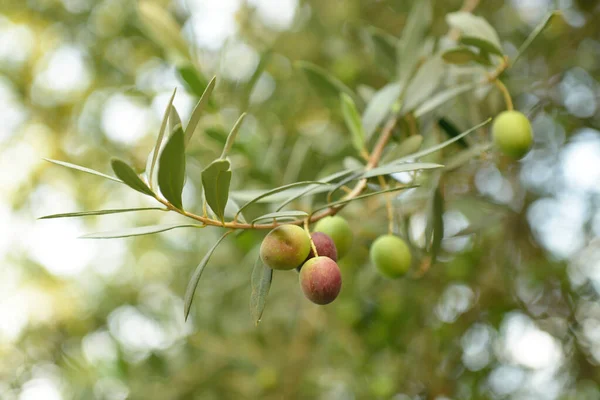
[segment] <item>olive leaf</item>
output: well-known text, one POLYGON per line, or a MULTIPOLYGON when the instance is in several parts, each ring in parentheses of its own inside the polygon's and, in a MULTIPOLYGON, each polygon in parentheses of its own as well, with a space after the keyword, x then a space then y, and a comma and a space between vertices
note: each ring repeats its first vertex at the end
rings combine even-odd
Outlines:
POLYGON ((155 167, 162 144, 164 135, 166 128, 170 112, 176 92, 176 89, 174 89, 173 93, 168 103, 164 113, 159 132, 155 146, 151 154, 151 157, 149 157, 150 163, 149 167, 146 168, 147 173, 146 177, 151 188, 153 188, 154 182, 154 171, 155 167))
POLYGON ((145 182, 143 182, 136 172, 129 165, 123 161, 115 158, 111 159, 111 166, 116 176, 120 179, 126 184, 133 189, 148 196, 155 197, 155 195, 145 182))
POLYGON ((39 220, 46 219, 67 218, 74 217, 97 216, 102 215, 121 213, 156 210, 159 211, 168 211, 164 208, 152 207, 146 207, 144 208, 113 209, 89 211, 65 213, 54 214, 38 217, 39 220))
MULTIPOLYGON (((201 174, 202 182, 204 188, 206 201, 210 207, 220 220, 224 223, 224 214, 229 195, 229 190, 231 178, 232 175, 230 161, 222 159, 217 159, 204 169, 201 174)), ((240 213, 243 207, 238 210, 236 215, 240 213)))
POLYGON ((446 15, 446 22, 453 28, 458 29, 461 33, 461 37, 460 41, 462 44, 474 46, 488 52, 502 56, 503 52, 499 37, 494 28, 483 18, 464 11, 458 11, 446 15))
POLYGON ((93 233, 84 235, 79 238, 94 239, 103 239, 122 238, 134 236, 138 236, 158 233, 178 228, 204 228, 206 225, 192 224, 165 224, 163 225, 155 225, 138 227, 119 230, 93 233))
POLYGON ((231 130, 227 138, 224 148, 220 157, 222 159, 224 159, 228 154, 235 141, 238 132, 247 113, 243 113, 238 119, 231 130))
POLYGON ((464 84, 458 85, 439 92, 431 97, 427 100, 420 104, 415 110, 413 114, 417 118, 418 118, 436 109, 443 104, 452 99, 460 95, 476 88, 477 88, 477 83, 466 83, 464 84))
POLYGON ((280 211, 266 214, 256 218, 252 221, 252 225, 258 221, 263 220, 271 220, 292 219, 290 220, 302 218, 308 216, 308 213, 303 211, 289 210, 284 211, 280 211))
POLYGON ((354 147, 359 153, 365 150, 365 134, 360 115, 352 98, 345 93, 341 93, 341 104, 342 112, 346 125, 351 133, 352 143, 354 147))
POLYGON ((205 88, 201 95, 200 99, 196 105, 192 113, 189 121, 187 126, 185 130, 185 137, 184 142, 187 147, 193 135, 200 120, 202 114, 209 100, 216 83, 216 76, 211 79, 211 80, 205 88))
POLYGON ((260 322, 266 303, 266 301, 270 288, 272 282, 273 270, 265 265, 263 263, 259 256, 256 261, 251 276, 251 288, 250 307, 251 313, 256 325, 260 322))
POLYGON ((179 209, 183 209, 182 198, 182 193, 184 185, 186 165, 185 160, 185 155, 184 134, 182 129, 178 128, 171 136, 165 146, 161 154, 159 162, 158 179, 159 188, 164 197, 174 206, 179 209))
POLYGON ((394 82, 386 85, 375 93, 367 105, 362 117, 362 123, 366 138, 370 138, 392 110, 392 108, 398 100, 402 91, 403 85, 397 82, 394 82))
POLYGON ((303 71, 309 81, 322 95, 339 97, 340 93, 345 93, 353 99, 355 103, 362 107, 363 103, 359 96, 351 89, 338 79, 322 68, 312 63, 304 61, 298 61, 294 63, 295 67, 303 71))
POLYGON ((120 183, 125 183, 119 179, 105 174, 89 168, 70 163, 62 161, 44 158, 44 160, 54 164, 58 165, 83 172, 94 175, 120 183))
POLYGON ((521 56, 528 48, 531 44, 543 31, 551 22, 561 15, 561 11, 553 11, 544 18, 540 24, 538 24, 528 37, 519 48, 517 54, 512 61, 513 66, 521 56))
POLYGON ((184 316, 185 320, 187 320, 193 300, 194 294, 202 274, 212 255, 218 246, 223 240, 227 236, 234 231, 228 231, 221 236, 217 241, 208 251, 194 271, 188 283, 185 294, 184 299, 184 316))

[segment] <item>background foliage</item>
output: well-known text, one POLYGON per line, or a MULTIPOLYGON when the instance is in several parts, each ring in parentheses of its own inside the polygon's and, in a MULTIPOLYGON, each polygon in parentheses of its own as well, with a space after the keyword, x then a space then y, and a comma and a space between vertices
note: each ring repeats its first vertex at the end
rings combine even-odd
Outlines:
MULTIPOLYGON (((0 259, 0 399, 81 399, 374 398, 434 398, 599 399, 600 309, 597 289, 600 277, 600 197, 600 82, 599 4, 595 1, 485 1, 475 9, 497 29, 506 51, 511 56, 549 10, 560 9, 562 13, 504 78, 518 108, 533 120, 535 149, 517 164, 488 151, 447 175, 444 185, 444 237, 438 262, 428 269, 425 261, 412 277, 397 281, 381 279, 368 262, 368 245, 388 228, 381 198, 349 205, 342 213, 354 227, 356 240, 351 253, 341 263, 344 282, 340 297, 328 307, 318 307, 303 299, 294 273, 276 273, 262 323, 256 328, 248 309, 251 273, 262 231, 227 238, 216 251, 199 284, 188 322, 183 321, 183 294, 192 271, 221 233, 219 229, 183 229, 142 237, 95 242, 75 239, 85 233, 145 225, 179 223, 183 218, 155 211, 71 220, 34 221, 42 215, 68 211, 155 206, 150 199, 121 185, 43 162, 42 157, 65 160, 109 173, 113 155, 143 171, 173 87, 178 87, 175 104, 186 122, 200 93, 181 60, 195 59, 206 77, 219 76, 212 99, 187 152, 187 181, 182 202, 201 212, 198 188, 203 168, 220 155, 228 132, 243 111, 248 112, 230 155, 234 166, 233 189, 265 189, 336 172, 355 155, 338 99, 316 91, 298 68, 306 60, 323 68, 365 98, 391 81, 398 59, 385 48, 408 24, 409 1, 219 1, 183 0, 152 2, 168 10, 183 28, 183 41, 176 35, 154 35, 141 25, 134 2, 129 0, 3 0, 0 14, 0 259)), ((492 91, 461 96, 443 108, 443 115, 462 132, 505 108, 500 93, 492 91)), ((427 215, 426 202, 399 198, 394 202, 397 213, 407 216, 413 246, 423 246, 427 215)), ((448 30, 444 15, 462 7, 461 1, 436 1, 429 36, 442 37, 448 30)), ((420 133, 431 143, 446 137, 436 124, 420 124, 420 133)), ((481 130, 462 147, 485 142, 487 130, 481 130)))

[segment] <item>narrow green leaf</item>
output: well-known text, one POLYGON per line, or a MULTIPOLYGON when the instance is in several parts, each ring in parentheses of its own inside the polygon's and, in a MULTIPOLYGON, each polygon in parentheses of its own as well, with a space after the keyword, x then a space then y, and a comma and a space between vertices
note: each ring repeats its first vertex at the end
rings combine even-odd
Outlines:
MULTIPOLYGON (((315 194, 327 191, 330 185, 325 186, 319 185, 312 185, 303 190, 294 194, 281 203, 277 208, 276 211, 280 211, 291 202, 309 194, 315 194)), ((320 179, 319 182, 328 183, 356 171, 352 170, 345 170, 330 175, 320 179)))
POLYGON ((431 96, 439 84, 445 72, 444 64, 442 60, 439 56, 434 56, 425 62, 417 71, 414 77, 409 84, 404 95, 404 101, 402 105, 402 112, 405 113, 413 110, 431 96))
POLYGON ((351 97, 356 104, 362 105, 362 101, 359 96, 356 95, 353 90, 348 87, 338 79, 322 68, 312 63, 304 61, 298 61, 294 63, 295 67, 303 71, 312 85, 324 96, 335 96, 337 99, 341 93, 345 93, 351 97))
POLYGON ((384 120, 391 112, 394 105, 397 102, 402 91, 402 86, 400 83, 396 82, 388 84, 378 91, 377 91, 368 104, 362 118, 362 123, 366 137, 370 138, 384 120))
POLYGON ((147 179, 151 189, 154 187, 154 171, 160 150, 162 146, 163 139, 167 124, 170 112, 176 92, 176 88, 175 88, 166 108, 164 113, 159 132, 155 146, 153 151, 150 165, 147 169, 148 172, 147 179))
POLYGON ((448 101, 460 95, 476 88, 477 87, 477 83, 465 83, 439 92, 428 99, 421 104, 415 109, 414 114, 415 117, 418 118, 437 108, 448 101))
MULTIPOLYGON (((438 124, 441 129, 450 137, 455 137, 461 134, 460 130, 448 119, 443 117, 438 120, 438 124)), ((457 143, 461 145, 462 147, 467 148, 468 144, 463 137, 457 143)))
POLYGON ((482 127, 491 122, 492 118, 488 118, 487 120, 475 126, 455 137, 436 145, 418 152, 405 157, 399 159, 393 162, 395 164, 417 159, 428 155, 440 150, 464 137, 470 133, 482 127))
POLYGON ((185 130, 185 145, 188 145, 195 131, 200 120, 202 114, 215 86, 216 82, 216 76, 211 79, 211 80, 206 87, 194 109, 192 113, 188 124, 185 130))
POLYGON ((152 1, 140 1, 138 4, 138 13, 141 24, 142 30, 169 55, 175 58, 176 61, 187 60, 191 59, 187 44, 180 33, 181 28, 177 22, 170 13, 152 1))
POLYGON ((183 129, 183 127, 180 116, 176 109, 174 105, 171 105, 169 117, 169 131, 171 136, 177 129, 183 129))
POLYGON ((320 210, 332 207, 335 207, 349 203, 353 201, 360 200, 370 197, 380 195, 386 193, 394 192, 418 187, 418 185, 413 185, 411 186, 407 186, 392 188, 384 190, 369 193, 365 194, 349 199, 340 200, 323 205, 317 208, 312 210, 311 214, 313 214, 320 210))
POLYGON ((493 147, 493 143, 489 143, 479 144, 472 147, 466 149, 456 154, 449 158, 446 162, 445 170, 450 171, 455 169, 467 163, 473 158, 478 156, 487 151, 493 147))
POLYGON ((385 165, 365 172, 361 177, 362 179, 369 178, 384 175, 389 175, 395 173, 416 171, 417 170, 422 170, 442 168, 444 167, 443 165, 431 163, 410 163, 402 164, 394 163, 389 165, 385 165))
POLYGON ((250 310, 256 325, 260 322, 266 303, 266 301, 270 288, 272 282, 273 270, 262 263, 261 257, 257 257, 251 277, 251 287, 250 310))
POLYGON ((189 92, 193 94, 198 97, 201 97, 207 88, 208 82, 206 78, 193 64, 189 63, 184 63, 176 67, 179 75, 189 92))
POLYGON ((484 49, 489 52, 502 56, 503 52, 499 37, 495 30, 484 18, 476 16, 468 12, 460 11, 447 14, 446 17, 447 24, 453 28, 458 29, 461 33, 461 43, 475 46, 484 49))
POLYGON ((538 24, 528 37, 519 48, 516 57, 512 61, 511 65, 514 65, 521 56, 528 48, 532 43, 544 30, 551 22, 561 15, 561 11, 553 11, 544 18, 540 24, 538 24))
POLYGON ((362 152, 365 147, 365 133, 362 125, 360 116, 355 104, 351 97, 344 93, 341 93, 341 104, 342 112, 346 125, 350 131, 352 136, 352 144, 358 152, 362 152))
POLYGON ((208 251, 204 257, 194 271, 191 277, 187 286, 184 298, 184 316, 185 320, 187 320, 193 300, 194 295, 199 281, 203 272, 211 257, 215 250, 225 237, 234 231, 228 231, 221 236, 218 240, 208 251))
MULTIPOLYGON (((296 187, 310 185, 330 185, 326 182, 314 181, 303 181, 299 182, 293 183, 279 187, 273 189, 262 193, 257 196, 243 205, 238 212, 239 214, 245 209, 251 205, 258 202, 263 199, 274 195, 278 193, 283 192, 296 187)), ((279 199, 275 201, 280 201, 279 199)))
MULTIPOLYGON (((204 188, 206 201, 211 208, 220 220, 224 222, 224 215, 225 207, 227 203, 229 195, 230 180, 232 175, 230 161, 219 159, 214 161, 202 171, 202 181, 204 188)), ((239 214, 244 207, 241 207, 236 215, 239 214)))
MULTIPOLYGON (((286 200, 291 196, 300 196, 305 189, 299 187, 297 188, 293 188, 277 193, 263 197, 253 203, 278 203, 286 200)), ((254 200, 255 198, 268 192, 268 191, 256 189, 250 189, 246 190, 230 191, 230 196, 234 197, 238 201, 243 203, 254 200)), ((325 185, 318 185, 312 186, 312 194, 317 194, 326 192, 330 189, 332 185, 329 184, 325 185)))
POLYGON ((148 196, 155 197, 155 195, 149 187, 141 179, 135 171, 128 164, 121 160, 114 158, 111 161, 111 166, 116 176, 120 179, 126 184, 133 189, 148 196))
POLYGON ((223 159, 227 156, 229 152, 235 141, 238 132, 246 115, 246 113, 242 113, 234 125, 230 132, 228 136, 222 153, 220 158, 223 159))
POLYGON ((160 156, 158 174, 158 182, 160 190, 164 197, 174 206, 179 209, 183 209, 182 200, 182 193, 184 185, 186 165, 185 158, 184 136, 182 129, 177 129, 169 139, 164 148, 160 156))
POLYGON ((398 69, 398 75, 402 83, 408 82, 419 60, 419 51, 426 33, 429 28, 432 21, 433 15, 432 5, 430 0, 420 0, 415 2, 407 18, 407 23, 402 32, 401 40, 398 47, 398 58, 399 62, 398 69))
POLYGON ((52 163, 58 165, 90 174, 94 175, 120 183, 124 183, 124 182, 116 178, 102 173, 86 167, 81 166, 66 162, 45 158, 44 160, 52 163))
POLYGON ((282 211, 270 213, 266 214, 254 219, 251 224, 253 224, 260 220, 279 219, 297 219, 305 217, 309 214, 303 211, 289 210, 285 210, 287 211, 282 211))
POLYGON ((477 61, 479 55, 467 47, 457 47, 445 51, 442 55, 443 60, 447 63, 460 65, 469 63, 470 62, 477 61))
POLYGON ((431 264, 434 265, 441 249, 441 245, 444 233, 444 223, 443 219, 444 207, 444 200, 439 186, 435 191, 432 199, 432 203, 429 221, 431 221, 432 233, 430 249, 431 257, 431 264))
POLYGON ((398 39, 394 36, 376 27, 370 26, 365 29, 370 36, 374 47, 375 59, 377 66, 383 68, 389 76, 395 76, 397 71, 397 50, 399 43, 398 39))
POLYGON ((145 226, 120 230, 93 233, 84 235, 80 238, 93 239, 104 239, 121 238, 145 235, 163 232, 178 228, 204 228, 206 225, 192 224, 166 224, 162 225, 157 225, 145 226))
POLYGON ((64 213, 48 215, 37 218, 40 219, 49 219, 62 218, 77 217, 94 216, 111 214, 132 212, 143 211, 155 210, 164 211, 168 211, 164 208, 152 207, 147 207, 145 208, 140 208, 118 209, 112 209, 92 211, 84 211, 80 212, 64 213))
POLYGON ((418 151, 421 146, 423 142, 423 136, 419 135, 415 135, 409 137, 405 139, 400 143, 391 148, 387 154, 382 158, 382 164, 386 164, 394 161, 398 159, 412 154, 418 151))

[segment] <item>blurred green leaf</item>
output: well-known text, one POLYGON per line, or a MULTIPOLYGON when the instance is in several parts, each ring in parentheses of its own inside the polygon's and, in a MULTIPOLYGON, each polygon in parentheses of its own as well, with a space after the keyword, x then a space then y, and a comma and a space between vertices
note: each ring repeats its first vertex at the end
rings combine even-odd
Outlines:
POLYGON ((209 83, 204 75, 195 67, 191 63, 187 63, 177 66, 177 71, 184 83, 189 92, 200 98, 203 96, 208 87, 209 83))
MULTIPOLYGON (((458 129, 449 119, 445 118, 439 118, 438 123, 439 127, 450 137, 452 138, 460 135, 462 133, 458 129)), ((457 143, 461 145, 462 147, 467 148, 468 144, 463 137, 457 143)))
POLYGON ((511 65, 514 65, 521 56, 528 48, 531 44, 544 30, 551 22, 561 15, 561 11, 553 11, 544 18, 540 24, 538 24, 528 37, 519 48, 517 54, 512 61, 511 65))
MULTIPOLYGON (((259 202, 264 199, 272 196, 278 193, 287 191, 294 188, 301 186, 312 185, 325 185, 329 186, 329 184, 325 182, 315 181, 303 181, 301 182, 297 182, 286 185, 281 186, 267 191, 266 192, 262 192, 242 206, 239 211, 240 212, 248 207, 253 204, 259 202)), ((268 202, 275 202, 284 200, 288 197, 279 197, 272 200, 268 202)))
POLYGON ((457 141, 469 134, 491 122, 492 118, 488 118, 487 120, 471 128, 457 136, 441 143, 418 152, 405 157, 403 157, 393 162, 394 164, 411 160, 417 159, 428 155, 440 150, 457 141))
POLYGON ((40 219, 49 219, 62 218, 77 217, 94 216, 111 214, 132 212, 143 211, 155 210, 162 211, 168 211, 164 208, 152 207, 147 207, 145 208, 139 208, 117 209, 112 209, 92 211, 84 211, 80 212, 64 213, 48 215, 37 218, 40 219))
POLYGON ((44 160, 52 163, 58 165, 90 174, 94 175, 120 183, 124 183, 124 182, 116 178, 102 173, 89 168, 84 167, 76 165, 71 163, 50 159, 44 157, 44 160))
POLYGON ((188 124, 185 130, 185 138, 184 142, 186 147, 188 145, 195 131, 200 120, 202 114, 209 100, 216 83, 216 76, 211 79, 211 80, 206 87, 194 109, 192 113, 188 124))
POLYGON ((149 167, 147 165, 146 171, 148 171, 147 178, 150 188, 154 188, 154 171, 155 167, 162 144, 170 112, 176 92, 176 89, 174 89, 173 93, 168 103, 164 113, 156 143, 154 148, 151 154, 151 159, 149 167))
POLYGON ((312 214, 316 213, 316 212, 327 208, 340 206, 351 202, 387 193, 414 188, 419 186, 417 185, 412 185, 410 186, 405 186, 393 188, 388 189, 369 193, 365 194, 349 199, 345 199, 332 202, 320 206, 312 210, 312 214))
POLYGON ((234 125, 229 134, 226 141, 224 148, 220 157, 223 160, 228 154, 235 141, 238 132, 247 113, 242 113, 234 125))
POLYGON ((460 42, 464 44, 473 46, 484 49, 489 52, 502 56, 503 52, 501 43, 497 33, 493 27, 483 18, 467 12, 460 11, 447 14, 446 19, 448 25, 459 30, 461 34, 460 42))
POLYGON ((366 137, 370 138, 384 120, 391 112, 394 105, 397 102, 402 91, 402 85, 396 82, 388 84, 381 89, 377 91, 368 104, 362 118, 362 123, 366 137))
POLYGON ((344 93, 341 93, 341 100, 342 112, 346 125, 350 131, 352 136, 352 144, 359 153, 365 150, 365 133, 361 121, 361 119, 355 104, 351 97, 344 93))
POLYGON ((386 164, 402 157, 404 157, 414 153, 418 151, 421 146, 423 142, 423 136, 419 135, 415 135, 409 137, 405 139, 400 143, 393 146, 387 146, 391 148, 389 150, 382 159, 382 164, 386 164))
POLYGON ((371 38, 375 52, 377 66, 384 68, 387 73, 391 76, 396 74, 397 64, 397 48, 399 44, 398 38, 376 27, 371 26, 366 28, 366 31, 371 38))
POLYGON ((431 24, 433 17, 432 5, 430 0, 421 0, 414 2, 406 21, 407 23, 402 32, 401 38, 398 47, 398 57, 399 62, 398 69, 398 76, 402 87, 406 85, 419 61, 420 55, 420 51, 425 35, 431 24))
POLYGON ((463 165, 469 161, 473 158, 478 156, 487 151, 493 147, 493 143, 491 142, 489 143, 479 144, 466 149, 454 155, 447 159, 445 169, 446 171, 450 171, 455 169, 463 165))
POLYGON ((296 219, 305 217, 309 214, 303 211, 287 210, 285 211, 280 211, 266 214, 256 218, 252 222, 252 224, 256 223, 257 221, 271 219, 296 219))
POLYGON ((141 0, 138 4, 138 13, 142 29, 154 42, 161 46, 164 51, 179 62, 190 59, 190 55, 187 44, 180 33, 181 29, 177 22, 168 11, 151 1, 141 0))
POLYGON ((426 231, 431 231, 427 240, 431 242, 428 248, 431 255, 431 265, 435 264, 438 256, 441 249, 441 245, 444 233, 444 223, 443 219, 444 207, 444 201, 441 190, 437 187, 431 199, 430 214, 428 220, 428 225, 426 231))
POLYGON ((260 322, 266 303, 266 301, 270 288, 272 282, 273 270, 265 265, 263 263, 259 255, 256 260, 251 277, 251 290, 250 307, 251 313, 256 325, 260 322))
POLYGON ((402 106, 401 113, 405 113, 413 110, 431 96, 439 84, 445 73, 444 63, 439 56, 434 56, 425 62, 417 71, 414 77, 410 82, 406 90, 402 106))
POLYGON ((393 163, 395 164, 381 166, 370 170, 365 172, 360 178, 369 178, 383 175, 387 175, 395 173, 416 171, 417 170, 422 170, 442 168, 444 167, 443 165, 431 163, 411 163, 401 164, 393 163))
POLYGON ((158 233, 178 228, 204 228, 204 225, 194 224, 165 224, 163 225, 155 225, 138 227, 119 230, 93 233, 81 236, 81 238, 98 239, 103 239, 122 238, 134 236, 138 236, 158 233))
MULTIPOLYGON (((214 161, 202 171, 202 181, 205 193, 205 197, 208 204, 222 222, 224 222, 224 214, 229 195, 229 190, 232 173, 230 168, 231 166, 229 160, 218 159, 214 161)), ((236 215, 240 213, 243 208, 242 206, 236 215)))
POLYGON ((155 195, 145 182, 143 182, 136 172, 129 165, 123 161, 115 158, 111 159, 111 166, 116 176, 120 179, 126 184, 133 189, 148 196, 155 197, 155 195))
POLYGON ((221 236, 218 240, 208 251, 204 257, 194 271, 188 283, 185 294, 184 299, 184 316, 185 320, 187 320, 193 300, 194 294, 202 274, 212 255, 218 246, 223 240, 227 236, 234 231, 228 231, 221 236))
POLYGON ((182 193, 184 185, 186 165, 185 156, 184 135, 182 129, 177 129, 169 139, 164 148, 160 156, 158 174, 158 181, 161 192, 168 201, 174 206, 179 209, 183 209, 182 200, 182 193))
POLYGON ((437 108, 448 101, 462 94, 474 89, 478 86, 477 83, 465 83, 439 92, 432 96, 417 107, 414 112, 414 115, 416 118, 420 117, 437 108))
POLYGON ((478 61, 479 55, 467 47, 457 47, 445 51, 442 55, 443 60, 447 63, 452 64, 456 64, 460 65, 470 63, 468 62, 478 61))
POLYGON ((342 82, 324 69, 312 63, 305 61, 298 61, 294 63, 295 67, 303 71, 312 85, 324 96, 332 96, 336 98, 339 98, 340 93, 345 93, 353 99, 355 103, 362 107, 362 101, 359 96, 356 95, 353 90, 348 87, 342 82))

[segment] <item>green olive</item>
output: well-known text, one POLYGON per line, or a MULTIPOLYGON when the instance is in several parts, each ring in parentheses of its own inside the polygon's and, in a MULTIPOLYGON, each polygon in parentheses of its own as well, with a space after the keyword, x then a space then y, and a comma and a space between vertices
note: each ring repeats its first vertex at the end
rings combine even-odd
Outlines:
POLYGON ((519 159, 526 155, 532 146, 533 136, 531 124, 525 115, 517 111, 504 111, 497 116, 494 121, 492 127, 492 136, 495 144, 503 153, 512 158, 519 159))
POLYGON ((400 238, 396 236, 387 234, 389 235, 383 235, 376 239, 371 246, 370 251, 370 256, 373 263, 381 274, 389 278, 397 278, 405 274, 411 266, 412 258, 409 246, 400 238))
POLYGON ((314 231, 317 232, 321 232, 326 234, 332 238, 337 250, 337 254, 338 260, 345 256, 350 249, 353 241, 353 234, 349 224, 345 219, 339 216, 328 216, 318 221, 315 226, 314 231))

